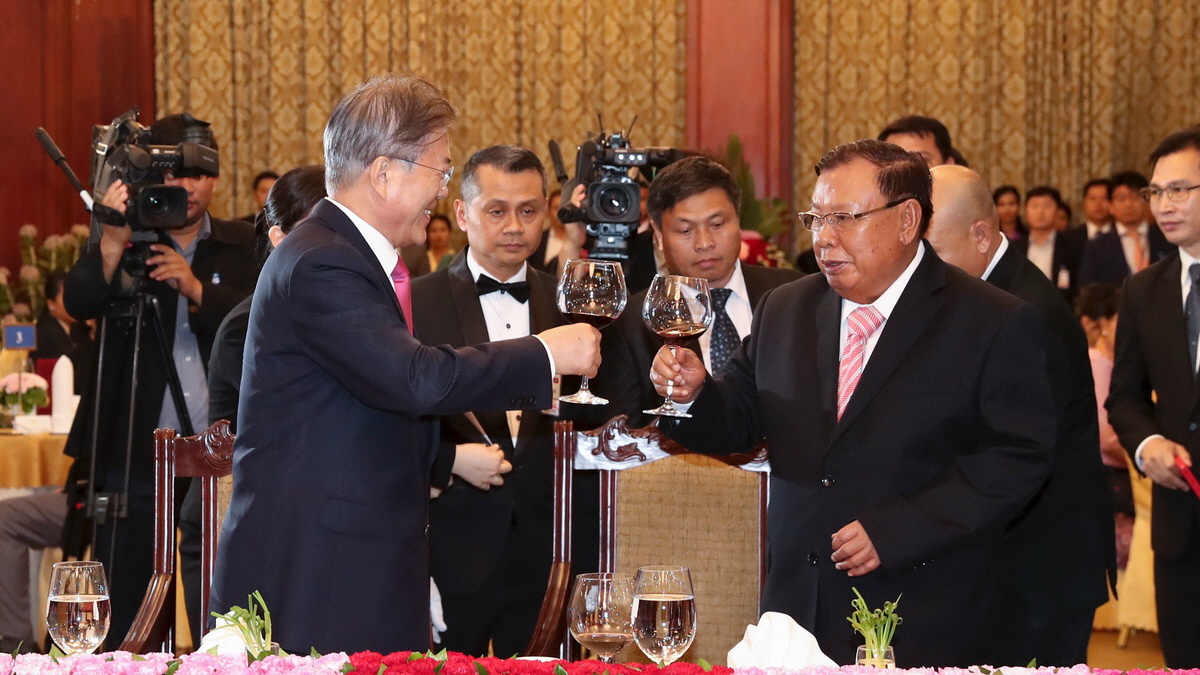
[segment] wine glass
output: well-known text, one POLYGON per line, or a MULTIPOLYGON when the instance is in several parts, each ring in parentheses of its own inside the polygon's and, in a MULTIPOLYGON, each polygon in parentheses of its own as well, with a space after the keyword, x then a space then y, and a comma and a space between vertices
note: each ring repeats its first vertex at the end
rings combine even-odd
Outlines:
MULTIPOLYGON (((557 290, 557 305, 561 313, 574 322, 584 322, 599 328, 607 326, 621 314, 627 302, 627 292, 622 268, 619 262, 585 259, 571 259, 566 262, 557 290)), ((589 392, 588 376, 583 376, 580 388, 575 394, 561 397, 560 401, 590 405, 603 405, 610 402, 589 392)))
POLYGON ((634 620, 634 638, 638 646, 646 656, 663 667, 671 664, 685 653, 694 639, 697 624, 694 593, 688 568, 679 566, 647 566, 639 568, 636 576, 633 608, 634 620))
POLYGON ((632 610, 634 591, 634 577, 609 573, 578 574, 575 581, 567 616, 571 633, 581 645, 597 655, 600 661, 612 664, 616 655, 633 641, 632 610))
POLYGON ((57 646, 67 655, 92 653, 102 644, 108 633, 111 610, 108 587, 102 563, 93 561, 58 562, 53 566, 48 597, 47 622, 48 632, 57 646))
MULTIPOLYGON (((655 276, 647 292, 642 311, 643 320, 648 328, 664 340, 672 354, 690 339, 700 336, 711 326, 714 314, 707 281, 701 278, 661 274, 655 276)), ((672 399, 673 382, 668 381, 666 397, 658 408, 642 411, 647 414, 674 417, 690 418, 691 415, 676 408, 672 399)))

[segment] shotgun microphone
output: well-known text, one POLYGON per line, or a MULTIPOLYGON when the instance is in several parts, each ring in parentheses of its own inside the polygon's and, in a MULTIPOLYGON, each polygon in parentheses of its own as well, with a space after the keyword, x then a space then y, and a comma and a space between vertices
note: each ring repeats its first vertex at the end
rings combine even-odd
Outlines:
POLYGON ((556 140, 549 140, 549 150, 556 177, 560 184, 566 184, 568 177, 560 150, 559 145, 556 140))
POLYGON ((35 133, 37 139, 45 151, 56 165, 62 170, 72 185, 78 192, 88 211, 92 210, 93 200, 89 192, 80 182, 63 155, 44 128, 39 127, 35 133))

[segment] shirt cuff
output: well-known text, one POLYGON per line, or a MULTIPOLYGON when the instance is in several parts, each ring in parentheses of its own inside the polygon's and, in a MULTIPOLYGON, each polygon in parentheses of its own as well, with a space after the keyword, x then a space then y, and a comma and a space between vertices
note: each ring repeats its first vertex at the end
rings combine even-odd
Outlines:
POLYGON ((1143 466, 1143 460, 1142 453, 1145 446, 1149 441, 1157 439, 1165 439, 1165 436, 1158 434, 1150 435, 1139 444, 1134 454, 1135 465, 1139 471, 1144 473, 1143 466))
POLYGON ((550 366, 550 377, 552 381, 556 371, 556 364, 552 353, 547 343, 538 335, 532 335, 541 343, 544 348, 548 358, 550 366))

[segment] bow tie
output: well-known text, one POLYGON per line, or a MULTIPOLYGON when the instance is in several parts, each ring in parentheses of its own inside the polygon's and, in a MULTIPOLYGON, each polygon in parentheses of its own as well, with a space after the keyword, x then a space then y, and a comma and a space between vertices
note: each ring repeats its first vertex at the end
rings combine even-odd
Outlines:
POLYGON ((487 275, 480 275, 476 282, 476 289, 479 297, 497 291, 510 293, 514 299, 521 303, 527 303, 530 293, 528 281, 512 282, 513 283, 501 282, 487 275))

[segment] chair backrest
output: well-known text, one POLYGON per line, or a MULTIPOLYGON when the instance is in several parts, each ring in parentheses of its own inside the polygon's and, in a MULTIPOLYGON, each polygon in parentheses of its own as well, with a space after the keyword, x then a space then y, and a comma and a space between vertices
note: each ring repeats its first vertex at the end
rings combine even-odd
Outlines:
MULTIPOLYGON (((696 639, 683 660, 722 661, 727 650, 740 640, 747 625, 756 622, 766 567, 766 511, 768 480, 765 473, 742 468, 765 459, 765 446, 750 454, 719 456, 693 454, 664 435, 656 426, 628 430, 625 416, 618 416, 595 431, 576 434, 570 422, 558 422, 555 437, 556 497, 563 495, 557 478, 561 468, 567 481, 576 462, 580 436, 596 437, 593 454, 603 456, 600 472, 600 571, 634 572, 640 565, 677 564, 690 567, 697 601, 699 619, 696 639), (643 452, 647 445, 659 452, 643 452)), ((560 583, 552 577, 535 639, 552 637, 553 626, 549 612, 566 606, 571 580, 560 583)), ((559 565, 565 556, 569 568, 570 534, 569 509, 565 521, 556 521, 554 565, 559 565)), ((557 636, 565 635, 565 610, 561 616, 557 636)))
MULTIPOLYGON (((219 494, 229 492, 218 484, 231 475, 234 437, 226 420, 218 420, 202 434, 180 438, 172 428, 155 430, 154 457, 155 473, 154 561, 152 577, 131 628, 120 650, 138 653, 148 651, 172 651, 176 569, 175 479, 189 477, 201 480, 201 616, 206 618, 209 591, 223 511, 219 494)), ((229 505, 227 496, 223 505, 229 505)))

